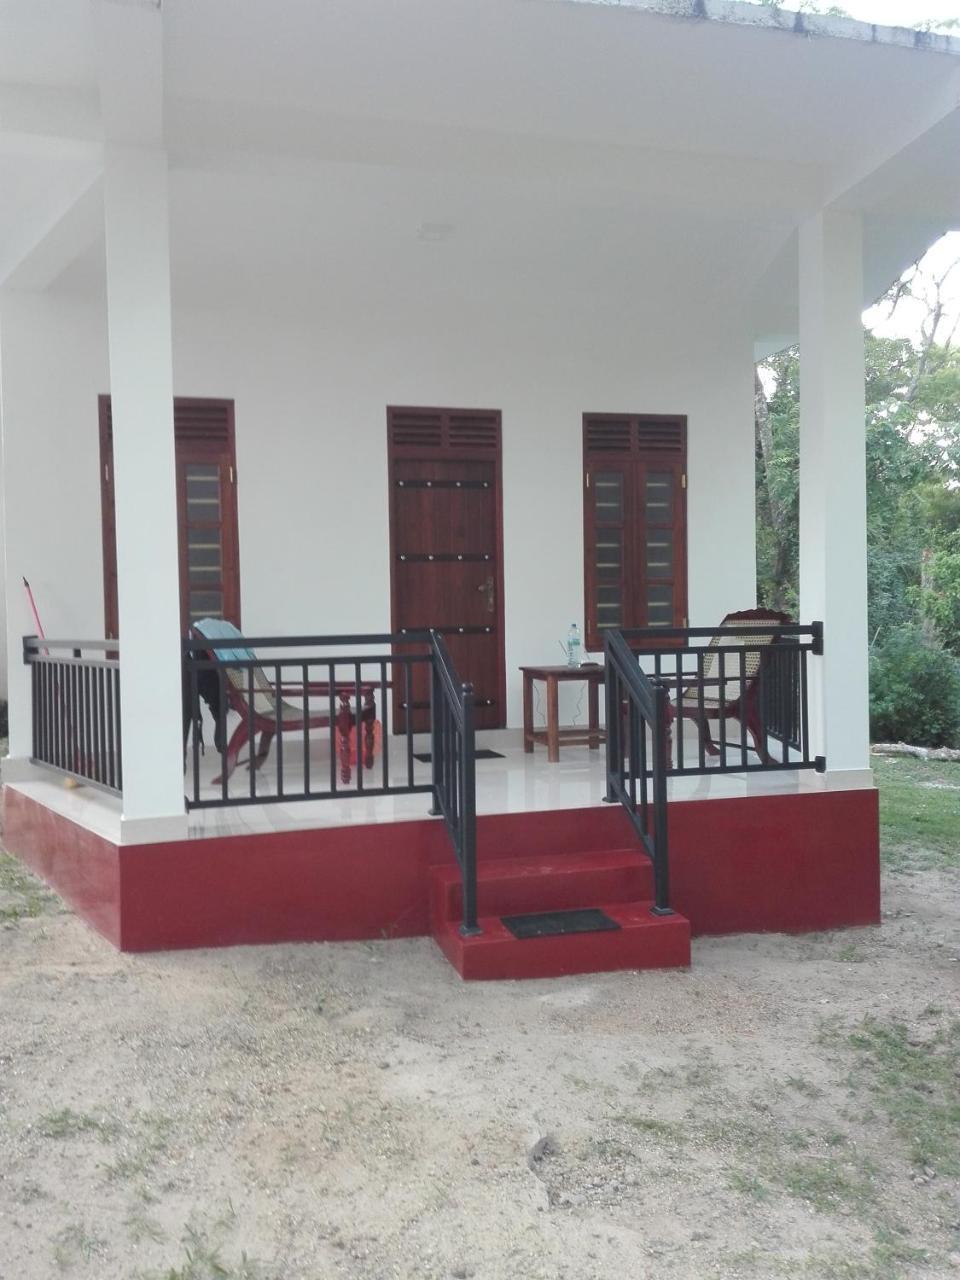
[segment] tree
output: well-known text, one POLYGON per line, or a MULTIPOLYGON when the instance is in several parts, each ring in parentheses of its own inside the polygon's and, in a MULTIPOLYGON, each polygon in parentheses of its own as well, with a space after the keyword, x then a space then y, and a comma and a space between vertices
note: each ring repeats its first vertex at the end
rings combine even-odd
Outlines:
MULTIPOLYGON (((939 637, 960 654, 960 603, 960 586, 954 558, 960 549, 951 539, 960 529, 960 352, 955 343, 959 326, 948 305, 948 287, 958 262, 934 274, 922 261, 906 272, 882 300, 889 312, 908 306, 919 313, 916 341, 865 333, 865 358, 869 613, 872 637, 882 641, 899 628, 927 620, 939 637)), ((758 367, 755 385, 759 598, 765 605, 796 612, 798 559, 797 542, 799 459, 799 352, 794 348, 779 353, 758 367)))

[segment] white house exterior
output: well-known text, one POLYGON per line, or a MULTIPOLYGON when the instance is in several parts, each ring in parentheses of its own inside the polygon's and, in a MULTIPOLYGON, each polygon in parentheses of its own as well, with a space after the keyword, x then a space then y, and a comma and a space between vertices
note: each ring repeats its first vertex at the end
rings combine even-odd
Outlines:
POLYGON ((520 665, 558 660, 557 640, 584 617, 584 414, 675 415, 686 418, 687 625, 707 627, 755 603, 753 369, 757 357, 798 339, 802 348, 801 621, 822 620, 827 643, 812 669, 811 735, 827 771, 815 784, 840 791, 868 786, 862 309, 942 232, 960 221, 960 42, 716 0, 320 0, 5 0, 0 8, 0 357, 2 361, 3 483, 11 785, 32 774, 30 692, 21 639, 35 630, 20 579, 29 578, 47 634, 94 638, 105 634, 98 396, 112 394, 123 743, 122 843, 184 838, 177 507, 171 404, 175 395, 233 401, 243 631, 255 635, 390 631, 387 406, 499 410, 502 433, 503 614, 507 728, 520 725, 520 665))

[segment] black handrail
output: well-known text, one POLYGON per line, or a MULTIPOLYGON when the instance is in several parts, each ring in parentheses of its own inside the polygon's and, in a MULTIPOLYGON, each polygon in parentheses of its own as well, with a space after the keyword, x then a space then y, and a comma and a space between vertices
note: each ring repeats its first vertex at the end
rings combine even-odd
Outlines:
POLYGON ((824 639, 822 622, 777 624, 760 620, 712 627, 627 629, 617 632, 654 682, 663 684, 669 691, 676 716, 676 760, 668 756, 669 775, 695 776, 716 772, 743 773, 825 769, 823 756, 813 756, 810 731, 808 657, 823 655, 824 639), (682 729, 684 717, 699 722, 696 756, 690 760, 682 729), (739 723, 739 734, 728 736, 727 717, 718 714, 717 701, 722 692, 725 706, 739 723), (714 743, 705 728, 711 719, 718 723, 718 743, 714 743), (757 658, 756 675, 748 674, 747 660, 757 658), (710 660, 715 664, 712 673, 706 670, 710 660), (771 753, 770 738, 779 746, 771 753))
POLYGON ((51 640, 31 635, 23 638, 23 662, 30 668, 32 729, 31 761, 115 795, 122 794, 122 779, 119 660, 113 656, 118 650, 118 641, 51 640), (91 651, 98 656, 84 656, 84 651, 91 651))
POLYGON ((425 673, 432 663, 429 632, 209 638, 195 635, 182 640, 185 762, 188 782, 187 809, 368 796, 433 792, 432 781, 417 776, 412 707, 416 683, 429 684, 425 673), (201 778, 201 700, 207 704, 212 720, 219 773, 212 785, 201 778), (323 737, 329 742, 329 769, 321 776, 312 766, 310 745, 323 737), (276 768, 276 788, 258 783, 258 770, 272 752, 276 768), (402 720, 399 746, 391 746, 391 713, 402 720), (187 760, 185 744, 193 726, 192 754, 187 760), (240 717, 227 732, 227 716, 232 712, 240 717), (301 759, 293 763, 290 748, 298 750, 301 759), (250 657, 238 657, 234 650, 249 652, 250 657))
POLYGON ((463 909, 461 932, 465 937, 480 934, 477 906, 474 694, 472 685, 459 680, 442 635, 434 630, 431 634, 432 671, 431 690, 431 731, 434 804, 431 812, 443 816, 461 873, 463 909))
POLYGON ((653 865, 654 879, 654 913, 660 915, 673 914, 669 905, 669 862, 666 782, 668 765, 669 697, 665 687, 652 681, 640 668, 635 655, 619 632, 607 631, 604 636, 606 713, 606 801, 622 805, 653 865))

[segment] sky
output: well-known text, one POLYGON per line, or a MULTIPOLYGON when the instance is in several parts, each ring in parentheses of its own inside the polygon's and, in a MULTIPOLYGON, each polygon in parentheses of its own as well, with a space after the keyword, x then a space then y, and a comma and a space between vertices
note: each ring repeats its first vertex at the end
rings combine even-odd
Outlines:
MULTIPOLYGON (((849 16, 866 22, 913 27, 932 22, 960 21, 960 0, 839 0, 838 4, 849 16)), ((864 315, 864 322, 876 332, 885 336, 917 338, 920 324, 927 310, 921 302, 904 298, 891 316, 888 308, 870 308, 864 315)), ((945 236, 933 246, 923 261, 924 271, 939 277, 953 262, 960 260, 960 230, 945 236)), ((960 315, 960 264, 952 273, 944 291, 950 314, 948 321, 960 315)), ((814 0, 813 8, 828 9, 834 0, 814 0)), ((788 9, 794 7, 790 0, 784 0, 783 7, 788 9)), ((952 34, 960 36, 960 28, 950 32, 952 34)), ((918 293, 922 287, 918 281, 918 293)))
MULTIPOLYGON (((960 20, 960 0, 815 0, 809 7, 826 11, 834 4, 852 17, 863 21, 887 25, 914 27, 931 21, 942 22, 952 19, 960 20)), ((787 9, 798 7, 790 0, 782 0, 782 8, 787 9)))

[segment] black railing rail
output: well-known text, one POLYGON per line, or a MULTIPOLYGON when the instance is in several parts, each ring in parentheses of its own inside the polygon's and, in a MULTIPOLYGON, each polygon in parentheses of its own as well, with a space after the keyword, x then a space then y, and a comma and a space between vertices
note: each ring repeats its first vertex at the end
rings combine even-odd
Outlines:
POLYGON ((606 801, 622 805, 653 865, 654 879, 654 913, 669 914, 669 864, 667 806, 667 780, 669 724, 669 696, 664 685, 651 680, 639 666, 636 656, 618 631, 607 631, 604 635, 606 715, 606 801))
POLYGON ((479 933, 477 906, 475 764, 474 697, 472 684, 459 681, 441 633, 434 631, 431 635, 432 656, 431 705, 431 731, 434 801, 433 811, 444 817, 461 873, 463 898, 461 932, 465 937, 479 933))
POLYGON ((399 742, 392 741, 391 711, 395 687, 401 709, 411 703, 416 670, 433 662, 430 635, 427 631, 402 635, 390 633, 211 639, 194 636, 183 640, 185 748, 192 725, 192 749, 185 761, 188 810, 350 797, 433 792, 433 782, 416 765, 412 716, 405 714, 399 742), (200 729, 203 720, 201 701, 206 703, 213 726, 213 752, 219 767, 211 781, 201 763, 206 751, 200 729), (320 773, 310 747, 323 740, 329 744, 329 757, 320 773), (261 784, 258 772, 273 752, 272 765, 261 784))
POLYGON ((32 724, 31 761, 114 794, 122 793, 120 682, 117 640, 61 640, 27 636, 23 638, 23 659, 30 669, 32 724))
POLYGON ((618 633, 650 676, 668 690, 675 743, 667 766, 670 775, 700 775, 710 772, 746 773, 825 768, 824 759, 810 754, 808 657, 823 654, 823 623, 771 624, 754 622, 712 627, 629 629, 618 633), (698 743, 691 759, 682 729, 685 717, 698 722, 698 743), (717 702, 721 698, 740 728, 730 733, 728 717, 720 716, 717 702), (699 728, 707 723, 716 727, 716 742, 699 728))

